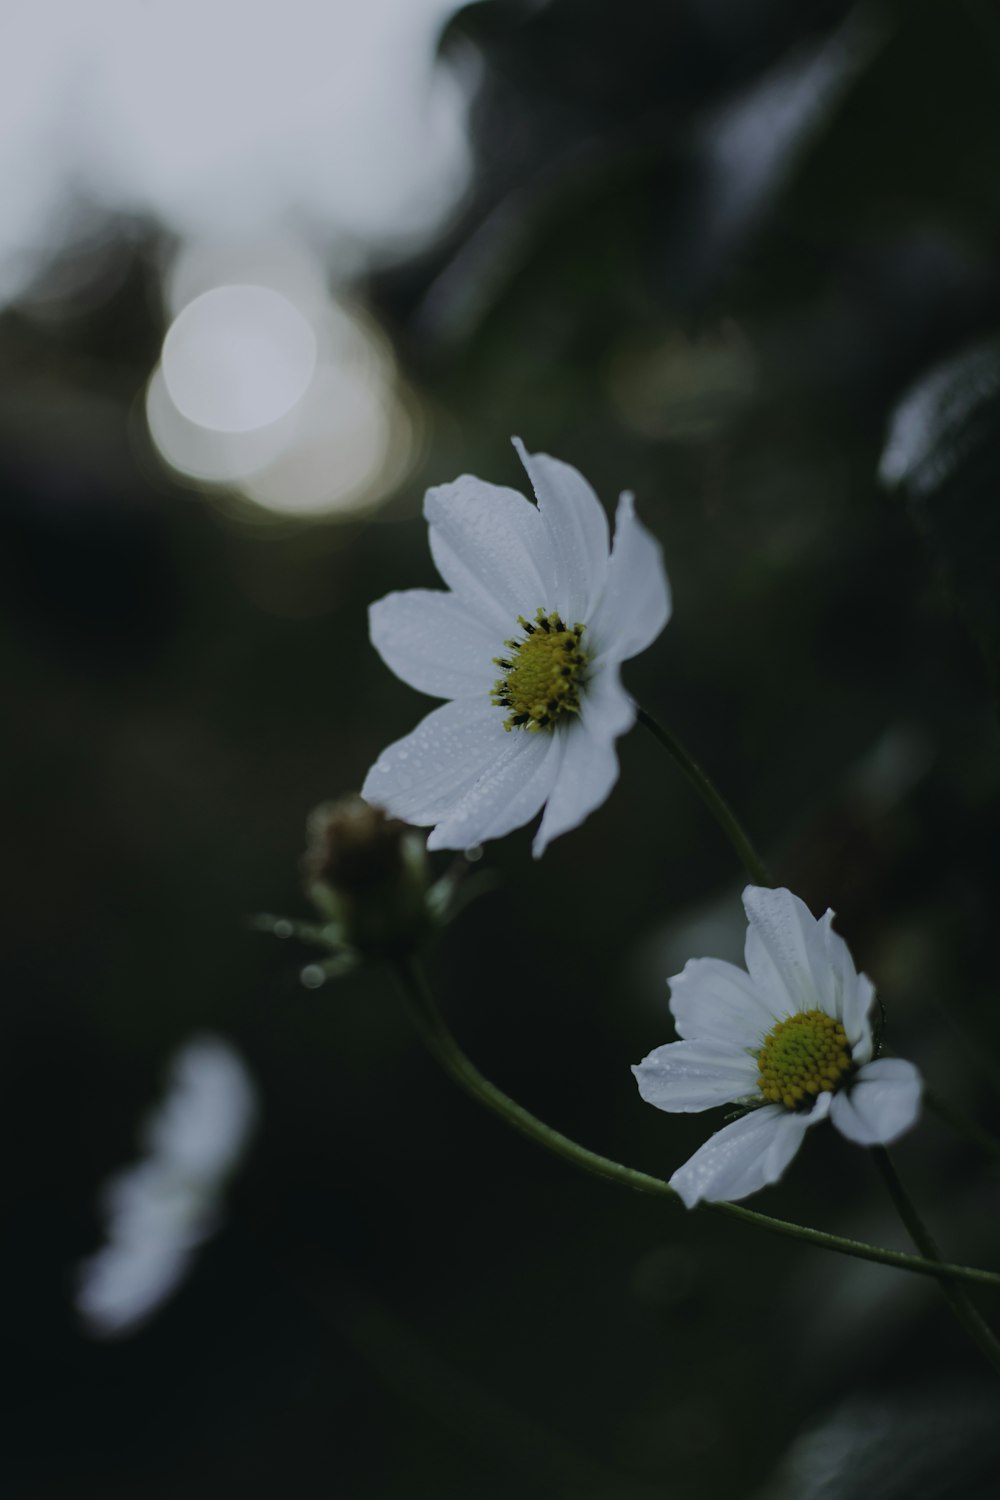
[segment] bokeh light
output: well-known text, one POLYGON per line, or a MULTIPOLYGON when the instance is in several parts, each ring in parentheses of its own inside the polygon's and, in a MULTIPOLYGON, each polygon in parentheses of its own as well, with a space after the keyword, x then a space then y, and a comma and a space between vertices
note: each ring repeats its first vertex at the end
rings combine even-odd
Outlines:
POLYGON ((162 358, 146 389, 146 418, 157 451, 173 470, 196 485, 235 490, 259 509, 289 517, 314 518, 354 514, 377 503, 408 471, 416 445, 413 398, 405 398, 389 344, 370 319, 326 290, 320 260, 295 242, 271 241, 257 245, 198 244, 183 251, 165 279, 167 306, 175 315, 164 341, 162 358), (227 275, 254 277, 253 281, 233 283, 227 275))
POLYGON ((305 517, 353 513, 376 503, 408 471, 414 431, 412 400, 403 395, 386 341, 343 304, 359 273, 413 251, 460 201, 471 166, 465 124, 475 78, 438 55, 440 29, 456 8, 452 0, 376 0, 362 9, 342 1, 290 0, 278 9, 263 0, 220 0, 207 10, 191 1, 137 7, 128 0, 95 0, 85 19, 71 0, 18 5, 0 62, 0 183, 6 207, 0 233, 0 303, 23 298, 27 311, 45 310, 56 271, 82 261, 77 242, 101 246, 101 225, 118 218, 126 237, 141 219, 174 237, 174 262, 162 267, 168 327, 159 363, 146 385, 146 416, 156 452, 177 475, 195 487, 236 489, 260 510, 305 517))
POLYGON ((168 394, 180 413, 193 423, 224 432, 244 432, 263 427, 285 415, 303 397, 316 364, 316 338, 308 322, 285 296, 267 287, 229 285, 205 292, 184 308, 165 335, 162 357, 163 378, 168 394))
POLYGON ((84 9, 70 0, 17 0, 5 10, 4 46, 0 54, 0 182, 5 210, 0 231, 0 303, 19 296, 74 233, 64 214, 67 201, 91 202, 111 214, 147 216, 182 239, 229 232, 252 238, 292 224, 307 225, 317 242, 337 245, 344 266, 403 253, 433 229, 463 191, 470 171, 465 123, 472 81, 437 59, 439 30, 456 7, 452 0, 375 0, 363 7, 340 1, 216 0, 209 8, 190 0, 137 6, 130 0, 95 0, 84 9))
POLYGON ((411 419, 394 386, 392 369, 387 362, 339 364, 330 362, 320 367, 302 409, 299 437, 267 465, 247 478, 242 488, 246 496, 268 510, 293 516, 350 515, 371 507, 405 476, 411 464, 416 439, 411 419))

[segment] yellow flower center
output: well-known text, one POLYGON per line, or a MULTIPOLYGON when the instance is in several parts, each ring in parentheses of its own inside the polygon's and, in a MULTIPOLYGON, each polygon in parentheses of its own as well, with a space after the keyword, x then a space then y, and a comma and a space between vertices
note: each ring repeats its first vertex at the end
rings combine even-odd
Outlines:
POLYGON ((769 1031, 757 1056, 760 1091, 767 1100, 793 1110, 809 1103, 821 1093, 838 1089, 853 1065, 845 1031, 839 1021, 819 1010, 810 1010, 781 1020, 769 1031))
POLYGON ((579 649, 584 625, 566 626, 557 612, 547 614, 539 607, 532 623, 520 615, 517 622, 524 633, 524 638, 505 641, 510 656, 493 658, 504 674, 494 685, 490 696, 494 704, 509 711, 504 726, 506 730, 521 728, 534 732, 547 728, 552 729, 562 714, 579 712, 578 681, 589 658, 579 649))

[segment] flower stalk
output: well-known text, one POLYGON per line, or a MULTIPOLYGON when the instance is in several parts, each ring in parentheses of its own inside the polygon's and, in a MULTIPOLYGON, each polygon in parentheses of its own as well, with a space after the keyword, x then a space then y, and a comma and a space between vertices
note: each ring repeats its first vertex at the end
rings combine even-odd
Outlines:
MULTIPOLYGON (((394 966, 416 1030, 430 1053, 461 1088, 508 1124, 559 1157, 596 1176, 646 1194, 675 1199, 680 1195, 664 1180, 595 1153, 541 1121, 481 1074, 453 1037, 437 1005, 418 959, 410 958, 397 961, 394 966)), ((713 1211, 779 1235, 853 1257, 932 1277, 945 1283, 966 1282, 1000 1288, 1000 1273, 943 1261, 939 1258, 896 1251, 786 1221, 731 1203, 712 1203, 703 1205, 713 1211)))
MULTIPOLYGON (((901 1220, 915 1245, 928 1260, 940 1261, 940 1252, 932 1235, 902 1183, 886 1148, 875 1146, 872 1150, 873 1159, 901 1220)), ((1000 1343, 970 1299, 964 1287, 947 1280, 940 1280, 941 1289, 956 1318, 993 1366, 1000 1374, 1000 1343)))
POLYGON ((740 859, 755 885, 771 887, 773 883, 767 868, 735 814, 702 767, 689 753, 676 737, 640 706, 636 705, 638 719, 668 753, 708 807, 740 859))

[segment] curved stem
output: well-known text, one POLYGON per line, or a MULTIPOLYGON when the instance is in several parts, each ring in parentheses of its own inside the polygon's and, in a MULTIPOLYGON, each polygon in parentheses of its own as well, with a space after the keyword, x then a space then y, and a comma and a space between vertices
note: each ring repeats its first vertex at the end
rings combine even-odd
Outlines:
MULTIPOLYGON (((539 1120, 482 1075, 456 1042, 437 1006, 417 959, 402 959, 395 966, 417 1031, 429 1051, 459 1086, 510 1125, 561 1158, 594 1175, 647 1194, 676 1199, 677 1195, 668 1182, 595 1153, 539 1120)), ((1000 1288, 1000 1273, 957 1265, 876 1246, 774 1218, 736 1204, 712 1203, 705 1208, 774 1233, 836 1252, 943 1280, 966 1281, 1000 1288)))
POLYGON ((637 704, 637 717, 672 758, 709 808, 756 885, 770 887, 774 884, 765 865, 733 811, 706 773, 673 735, 637 704))
MULTIPOLYGON (((940 1253, 934 1239, 904 1187, 884 1146, 872 1147, 872 1156, 901 1219, 915 1245, 927 1259, 940 1262, 940 1253)), ((958 1321, 998 1372, 1000 1372, 1000 1343, 970 1299, 964 1287, 953 1282, 941 1280, 941 1288, 958 1321)))

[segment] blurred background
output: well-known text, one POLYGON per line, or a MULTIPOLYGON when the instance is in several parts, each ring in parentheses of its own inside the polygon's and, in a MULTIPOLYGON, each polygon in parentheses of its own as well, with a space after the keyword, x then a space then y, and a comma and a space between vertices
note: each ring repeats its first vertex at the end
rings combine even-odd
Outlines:
MULTIPOLYGON (((391 589, 436 585, 420 511, 424 488, 466 472, 520 487, 511 433, 580 467, 610 507, 626 487, 664 548, 676 612, 660 642, 625 671, 629 688, 703 760, 745 820, 779 878, 838 924, 885 999, 889 1044, 986 1126, 1000 1127, 997 999, 1000 376, 1000 17, 988 0, 664 0, 368 0, 10 1, 0 22, 0 509, 6 697, 3 1098, 8 1103, 4 1495, 198 1499, 225 1494, 505 1500, 509 1498, 991 1496, 998 1455, 992 1375, 930 1282, 806 1249, 577 1176, 474 1108, 419 1051, 389 973, 374 968, 310 993, 297 980, 311 953, 247 930, 256 910, 307 914, 297 872, 307 810, 358 785, 377 753, 432 705, 391 677, 367 642, 366 605, 391 589)), ((534 864, 525 830, 484 851, 495 885, 435 946, 430 973, 454 1030, 485 1072, 544 1119, 598 1150, 666 1177, 720 1119, 670 1118, 641 1104, 627 1066, 673 1035, 664 980, 693 955, 740 956, 742 875, 716 828, 654 743, 637 730, 621 745, 622 779, 607 804, 534 864)), ((998 1185, 988 1159, 930 1118, 898 1148, 899 1167, 953 1259, 996 1265, 998 1185)), ((865 1154, 818 1130, 761 1210, 903 1246, 865 1154)))

